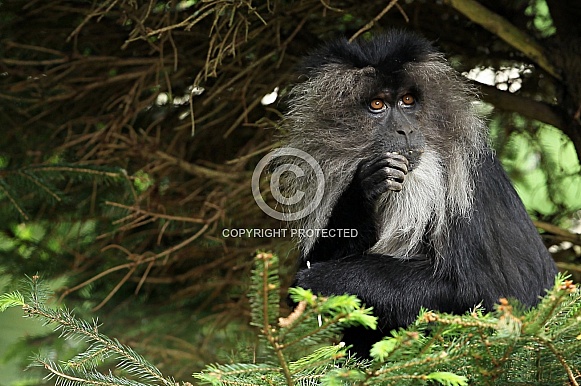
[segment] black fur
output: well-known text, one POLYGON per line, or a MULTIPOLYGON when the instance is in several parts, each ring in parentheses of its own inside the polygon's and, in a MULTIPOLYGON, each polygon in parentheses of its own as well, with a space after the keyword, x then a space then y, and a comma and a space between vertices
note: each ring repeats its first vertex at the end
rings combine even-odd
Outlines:
POLYGON ((325 46, 314 52, 304 60, 301 71, 310 74, 320 70, 321 66, 328 64, 347 64, 357 68, 363 68, 367 66, 372 66, 378 69, 383 74, 389 74, 401 70, 401 66, 408 62, 415 62, 425 60, 427 55, 437 52, 428 41, 414 34, 403 31, 392 31, 388 34, 380 35, 362 44, 349 44, 345 38, 330 42, 325 46))
POLYGON ((429 244, 425 245, 424 253, 401 259, 366 252, 377 240, 376 231, 369 220, 373 215, 362 191, 356 193, 357 187, 350 187, 333 211, 328 228, 354 228, 359 230, 359 239, 320 239, 302 262, 310 261, 310 270, 303 264, 296 277, 296 285, 326 295, 347 293, 357 295, 367 306, 373 306, 375 315, 379 317, 380 324, 377 332, 356 328, 349 329, 344 336, 346 343, 354 345, 354 351, 365 357, 372 345, 392 329, 406 326, 414 321, 421 307, 452 313, 463 313, 480 303, 489 311, 500 298, 514 298, 532 307, 552 284, 556 273, 556 268, 521 202, 497 160, 490 153, 478 169, 473 217, 458 219, 449 231, 450 235, 442 257, 436 258, 429 244))
MULTIPOLYGON (((358 229, 358 238, 321 238, 304 247, 295 285, 326 295, 347 293, 356 295, 379 316, 379 330, 374 332, 354 327, 345 332, 344 340, 360 355, 366 356, 372 344, 393 329, 406 326, 414 321, 421 307, 453 313, 463 313, 480 303, 489 311, 501 297, 517 299, 527 306, 533 306, 553 283, 556 267, 516 193, 496 158, 483 141, 457 138, 465 135, 448 122, 461 115, 466 122, 477 121, 468 110, 469 102, 459 108, 453 98, 461 100, 454 88, 463 89, 462 81, 450 76, 450 90, 425 89, 415 83, 423 74, 413 77, 414 64, 433 60, 437 69, 440 64, 434 57, 437 53, 428 42, 412 34, 395 32, 371 41, 350 44, 343 40, 329 44, 305 60, 304 73, 315 83, 329 65, 342 66, 348 71, 370 67, 374 69, 375 89, 360 98, 364 101, 381 91, 390 97, 401 94, 400 90, 410 90, 420 102, 416 110, 402 113, 402 119, 392 114, 383 121, 372 117, 360 125, 372 125, 374 129, 358 128, 356 119, 326 117, 322 108, 309 110, 306 87, 301 88, 304 107, 295 107, 299 118, 307 116, 316 124, 318 117, 336 133, 332 140, 340 134, 357 136, 357 130, 367 130, 365 136, 370 143, 365 153, 346 150, 342 157, 352 157, 355 164, 350 178, 343 182, 335 182, 330 189, 341 189, 336 200, 330 200, 330 207, 314 214, 325 218, 305 223, 325 224, 328 229, 358 229), (399 256, 371 251, 381 236, 381 222, 387 217, 378 215, 378 200, 383 196, 387 202, 411 187, 406 179, 415 172, 410 159, 390 152, 397 134, 387 125, 405 125, 420 132, 412 142, 405 138, 410 149, 415 145, 439 154, 437 165, 443 165, 441 182, 446 185, 446 210, 436 210, 426 226, 423 238, 409 255, 399 256), (453 209, 454 195, 452 174, 455 170, 466 170, 466 190, 470 192, 464 210, 453 209), (429 101, 429 94, 444 95, 450 93, 449 103, 445 100, 429 101), (465 169, 454 169, 457 159, 465 159, 465 169), (465 142, 465 157, 453 158, 465 142), (438 213, 444 220, 437 224, 438 213), (433 124, 426 124, 427 115, 433 124)), ((306 124, 289 143, 312 153, 322 162, 327 153, 331 158, 339 156, 337 150, 320 150, 328 141, 310 137, 308 143, 299 138, 311 127, 306 124)), ((354 114, 370 114, 356 106, 360 100, 351 95, 354 114)), ((467 137, 476 138, 479 127, 476 122, 471 128, 466 128, 467 137)), ((422 188, 428 194, 431 185, 422 188)), ((337 171, 327 170, 328 177, 337 171)), ((293 132, 292 114, 289 119, 293 132)), ((417 153, 422 161, 422 150, 417 153)), ((340 98, 332 94, 329 98, 340 98)))

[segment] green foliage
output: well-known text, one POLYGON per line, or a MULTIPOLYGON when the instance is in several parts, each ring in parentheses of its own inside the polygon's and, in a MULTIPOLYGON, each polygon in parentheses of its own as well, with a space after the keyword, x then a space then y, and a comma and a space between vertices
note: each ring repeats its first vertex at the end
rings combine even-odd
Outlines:
POLYGON ((573 143, 560 130, 548 125, 536 124, 532 130, 531 123, 517 116, 511 116, 511 123, 515 126, 516 130, 509 133, 505 132, 502 127, 504 123, 498 120, 493 120, 490 125, 496 148, 502 149, 499 154, 503 165, 514 184, 527 209, 538 217, 551 216, 555 222, 563 221, 566 223, 570 216, 581 208, 581 171, 573 143))
POLYGON ((63 250, 73 247, 78 248, 87 248, 94 242, 96 222, 91 220, 82 222, 61 222, 56 224, 46 221, 24 222, 7 226, 9 232, 0 232, 0 257, 5 256, 5 260, 2 265, 10 272, 15 273, 22 270, 37 269, 22 265, 24 260, 33 266, 43 262, 46 270, 46 263, 63 254, 63 250))
MULTIPOLYGON (((20 221, 30 219, 29 208, 31 204, 47 203, 53 206, 68 201, 68 197, 65 191, 70 189, 70 184, 75 185, 90 184, 107 185, 127 181, 128 177, 124 171, 117 168, 88 165, 80 165, 56 163, 50 163, 41 165, 10 168, 7 159, 1 159, 0 164, 0 201, 2 209, 0 213, 5 219, 14 217, 20 221)), ((78 201, 74 204, 78 205, 78 201)))
POLYGON ((404 330, 392 331, 390 336, 375 344, 371 352, 372 361, 356 361, 341 344, 328 346, 329 339, 338 334, 341 327, 349 325, 360 325, 375 328, 376 322, 356 298, 347 295, 327 298, 321 298, 304 289, 291 289, 291 299, 299 304, 288 317, 276 320, 280 311, 279 302, 276 257, 269 254, 259 254, 251 291, 253 323, 260 328, 266 349, 262 350, 257 363, 213 365, 195 376, 200 380, 213 385, 262 385, 267 384, 308 385, 408 385, 425 384, 462 385, 472 384, 503 385, 512 382, 526 384, 549 385, 573 381, 581 367, 581 292, 563 276, 559 276, 554 287, 535 309, 526 311, 516 303, 502 299, 495 312, 484 314, 480 308, 461 316, 444 314, 423 310, 415 324, 404 330), (303 358, 292 360, 297 353, 302 353, 303 358))
MULTIPOLYGON (((291 299, 298 304, 294 311, 286 317, 281 317, 278 270, 278 257, 268 253, 258 253, 256 260, 256 265, 250 291, 252 324, 259 327, 263 345, 257 350, 265 366, 254 368, 250 376, 256 383, 267 379, 275 384, 316 384, 321 375, 340 364, 344 366, 355 362, 347 357, 345 347, 339 346, 324 346, 328 341, 339 334, 342 328, 352 325, 362 325, 372 329, 376 328, 376 318, 371 315, 371 309, 363 307, 356 297, 347 295, 325 298, 315 296, 309 291, 299 288, 290 290, 291 299), (311 353, 305 356, 306 351, 311 353)), ((237 368, 216 366, 205 372, 196 375, 198 379, 214 384, 235 384, 240 377, 237 368)))
MULTIPOLYGON (((300 288, 292 289, 290 297, 298 304, 290 314, 282 316, 277 257, 268 253, 258 253, 250 291, 252 324, 260 330, 260 343, 247 359, 244 352, 235 356, 235 363, 208 365, 205 370, 194 375, 202 384, 221 385, 416 385, 420 384, 458 386, 471 384, 486 385, 524 384, 533 385, 577 384, 581 367, 581 291, 563 275, 558 276, 554 287, 534 309, 526 310, 515 302, 502 299, 494 312, 485 314, 478 308, 464 315, 451 315, 422 310, 416 322, 408 328, 395 331, 372 347, 370 361, 351 357, 345 344, 329 344, 344 327, 355 325, 376 329, 376 320, 355 296, 344 295, 325 298, 300 288)), ((40 355, 35 362, 45 368, 58 385, 95 385, 106 386, 179 385, 129 347, 100 333, 97 321, 86 322, 78 319, 66 308, 55 310, 46 306, 49 292, 41 283, 37 275, 29 279, 31 287, 27 297, 16 291, 0 296, 0 310, 21 306, 27 316, 39 318, 60 332, 62 338, 86 342, 87 347, 70 360, 58 364, 40 355), (115 370, 103 371, 114 363, 115 370)))
POLYGON ((18 291, 14 291, 14 292, 1 295, 0 298, 0 313, 11 307, 15 307, 19 306, 22 307, 26 304, 24 298, 18 291))
POLYGON ((530 2, 530 4, 525 11, 525 15, 532 17, 532 25, 541 37, 548 37, 554 35, 556 31, 556 29, 554 25, 550 14, 549 9, 545 0, 535 0, 530 2))
POLYGON ((55 378, 55 384, 69 386, 94 385, 123 385, 132 386, 157 385, 176 386, 175 381, 170 378, 164 377, 158 369, 129 347, 100 333, 98 320, 89 322, 77 319, 71 310, 64 308, 55 310, 46 306, 50 294, 37 275, 29 279, 30 287, 28 298, 18 292, 14 292, 0 296, 0 310, 4 310, 9 307, 20 306, 28 317, 38 318, 46 324, 53 325, 63 339, 85 342, 89 347, 64 363, 56 363, 47 356, 37 356, 34 364, 44 368, 49 372, 48 379, 55 378), (114 372, 105 373, 98 371, 98 367, 113 361, 118 369, 114 372))

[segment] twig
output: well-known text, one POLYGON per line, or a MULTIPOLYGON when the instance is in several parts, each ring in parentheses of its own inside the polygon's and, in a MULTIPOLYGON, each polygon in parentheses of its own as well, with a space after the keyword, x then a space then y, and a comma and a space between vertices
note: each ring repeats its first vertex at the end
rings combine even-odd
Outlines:
POLYGON ((339 8, 332 7, 329 3, 325 2, 325 0, 320 0, 322 5, 327 9, 332 10, 330 11, 341 12, 341 13, 346 11, 339 8))
POLYGON ((176 165, 181 169, 193 175, 210 178, 214 178, 223 181, 231 181, 235 179, 233 175, 215 170, 210 169, 199 165, 193 164, 171 155, 161 151, 157 151, 152 155, 176 165))
POLYGON ((374 18, 364 26, 357 31, 349 40, 350 43, 363 33, 372 28, 391 8, 395 6, 398 1, 399 0, 391 0, 389 4, 374 18))
POLYGON ((140 262, 136 262, 126 274, 116 285, 102 301, 96 306, 92 309, 93 312, 97 311, 105 305, 114 295, 131 276, 132 276, 140 262))
POLYGON ((193 223, 202 224, 208 221, 204 219, 179 216, 165 215, 166 214, 157 213, 141 209, 137 207, 125 205, 116 202, 106 201, 104 205, 108 205, 128 210, 133 212, 147 215, 157 219, 161 218, 173 221, 189 222, 193 223))
POLYGON ((119 0, 109 0, 99 5, 99 6, 96 10, 89 13, 85 18, 75 29, 67 38, 66 41, 69 42, 72 38, 77 36, 84 26, 93 18, 99 15, 103 16, 107 14, 116 4, 119 0))

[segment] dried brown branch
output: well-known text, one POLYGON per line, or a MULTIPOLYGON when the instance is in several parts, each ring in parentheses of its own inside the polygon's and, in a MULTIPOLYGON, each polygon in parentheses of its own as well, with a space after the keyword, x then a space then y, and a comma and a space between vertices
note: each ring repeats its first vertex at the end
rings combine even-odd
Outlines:
POLYGON ((230 181, 236 178, 235 176, 229 174, 214 170, 201 166, 189 163, 183 160, 176 157, 170 155, 161 151, 157 151, 154 155, 158 158, 169 162, 176 165, 181 169, 193 175, 198 175, 196 176, 211 178, 223 181, 230 181))
MULTIPOLYGON (((156 213, 136 207, 125 205, 118 203, 108 201, 104 204, 116 207, 121 208, 133 213, 126 217, 131 217, 138 213, 154 219, 154 220, 161 219, 165 219, 173 221, 188 222, 200 224, 206 223, 206 220, 199 218, 188 217, 180 216, 173 216, 165 214, 160 213, 156 213)), ((117 220, 123 222, 125 220, 117 220)))

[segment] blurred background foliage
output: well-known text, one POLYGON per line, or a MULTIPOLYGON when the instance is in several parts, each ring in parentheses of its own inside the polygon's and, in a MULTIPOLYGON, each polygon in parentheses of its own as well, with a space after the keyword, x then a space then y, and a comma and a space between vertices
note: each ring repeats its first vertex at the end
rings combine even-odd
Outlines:
MULTIPOLYGON (((248 326, 249 304, 245 295, 255 249, 270 250, 280 255, 283 283, 290 284, 296 252, 290 238, 224 237, 223 229, 240 228, 272 229, 284 226, 261 212, 251 196, 250 180, 255 164, 275 145, 277 123, 285 109, 285 92, 297 79, 293 71, 301 57, 320 42, 338 36, 370 36, 392 27, 414 30, 434 41, 455 68, 472 80, 484 99, 481 108, 490 123, 492 143, 560 268, 569 271, 578 282, 581 277, 581 240, 580 236, 581 182, 579 160, 581 144, 581 2, 550 0, 475 0, 358 2, 345 0, 261 1, 54 0, 0 0, 0 290, 7 291, 26 275, 41 274, 62 300, 84 317, 108 319, 106 334, 120 338, 166 372, 187 380, 207 363, 228 360, 236 351, 253 349, 255 336, 248 326)), ((32 351, 49 350, 55 356, 67 356, 67 347, 56 347, 50 330, 22 321, 16 313, 0 313, 0 384, 39 384, 38 372, 21 373, 32 351)))

